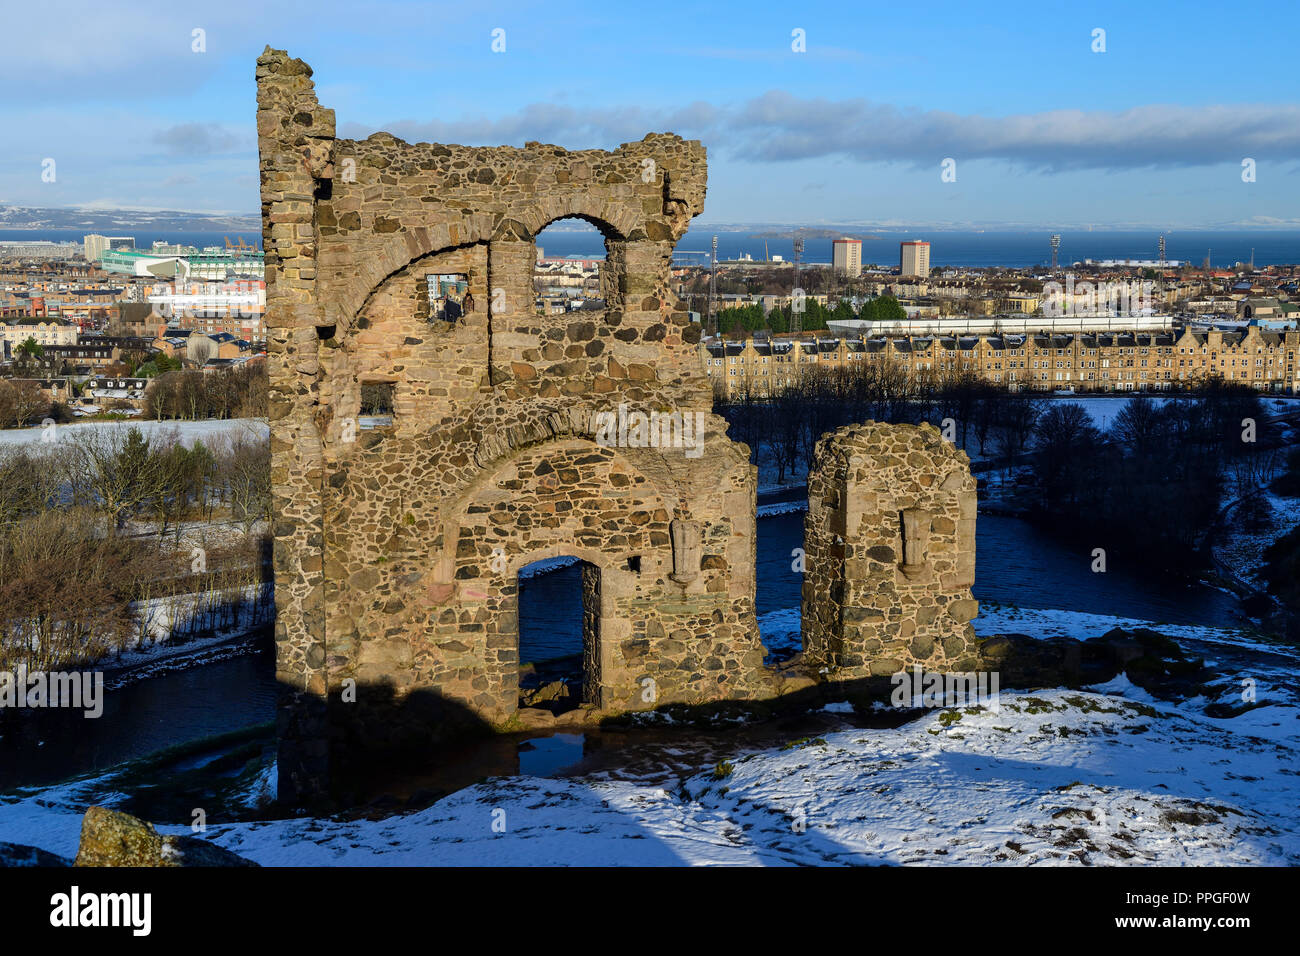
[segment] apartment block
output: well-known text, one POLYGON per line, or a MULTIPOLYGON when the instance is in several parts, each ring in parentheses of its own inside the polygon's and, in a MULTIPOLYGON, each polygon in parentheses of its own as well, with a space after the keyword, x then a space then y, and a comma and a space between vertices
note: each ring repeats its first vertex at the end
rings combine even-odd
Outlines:
POLYGON ((900 244, 900 276, 928 276, 930 269, 930 245, 928 241, 905 241, 900 244))
POLYGON ((832 241, 832 264, 835 271, 851 277, 861 276, 862 270, 862 244, 861 240, 843 238, 832 241))

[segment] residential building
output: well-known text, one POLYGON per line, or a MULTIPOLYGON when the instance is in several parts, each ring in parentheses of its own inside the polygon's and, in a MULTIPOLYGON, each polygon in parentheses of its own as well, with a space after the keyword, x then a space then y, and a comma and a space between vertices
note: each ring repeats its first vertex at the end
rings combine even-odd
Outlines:
POLYGON ((185 358, 197 365, 202 366, 215 360, 232 360, 246 354, 250 347, 247 341, 237 339, 229 333, 224 332, 211 334, 196 331, 186 338, 185 351, 185 358))
POLYGON ((900 276, 928 276, 930 269, 930 245, 928 241, 921 241, 905 241, 900 244, 900 276))
POLYGON ((71 259, 79 256, 82 251, 81 245, 74 242, 53 242, 46 240, 21 240, 19 241, 0 241, 0 258, 29 259, 71 259))
POLYGON ((833 240, 832 247, 832 266, 835 271, 851 277, 861 276, 862 271, 861 240, 846 238, 833 240))
POLYGON ((58 321, 36 321, 32 319, 17 318, 12 320, 0 319, 0 341, 8 342, 13 350, 29 339, 33 339, 42 347, 61 345, 75 345, 79 337, 79 326, 58 321))
POLYGON ((1131 391, 1163 391, 1192 386, 1213 375, 1266 392, 1300 394, 1300 369, 1295 358, 1300 346, 1300 330, 1271 331, 1253 325, 1237 330, 1096 331, 973 334, 895 335, 856 338, 821 335, 785 336, 739 341, 704 340, 699 349, 707 373, 722 393, 763 395, 792 384, 815 369, 842 368, 866 361, 891 365, 909 376, 939 376, 969 369, 988 382, 1014 390, 1131 391))

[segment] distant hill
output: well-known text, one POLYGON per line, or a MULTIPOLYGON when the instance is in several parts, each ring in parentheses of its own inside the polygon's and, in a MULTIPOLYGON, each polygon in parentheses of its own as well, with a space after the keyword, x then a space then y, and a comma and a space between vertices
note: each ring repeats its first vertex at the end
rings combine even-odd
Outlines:
POLYGON ((83 230, 88 233, 114 233, 119 231, 152 229, 161 232, 255 232, 261 229, 260 217, 254 215, 238 216, 179 211, 131 210, 65 207, 38 207, 0 204, 0 230, 83 230))
POLYGON ((768 231, 753 233, 756 238, 779 238, 828 239, 849 238, 863 240, 878 240, 884 238, 876 235, 856 233, 850 230, 839 230, 820 228, 801 228, 792 230, 768 231))

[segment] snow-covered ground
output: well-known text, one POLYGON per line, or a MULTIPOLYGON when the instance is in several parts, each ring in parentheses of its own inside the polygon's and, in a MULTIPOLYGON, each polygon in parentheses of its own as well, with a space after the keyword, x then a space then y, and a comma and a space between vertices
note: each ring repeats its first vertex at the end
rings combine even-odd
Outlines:
POLYGON ((264 609, 269 606, 273 596, 273 584, 268 583, 203 592, 186 592, 134 602, 131 606, 141 637, 127 654, 169 641, 175 634, 218 627, 228 628, 234 632, 251 627, 256 604, 260 604, 264 609))
MULTIPOLYGON (((424 811, 377 820, 298 819, 210 826, 204 837, 264 865, 666 865, 923 863, 936 864, 1130 864, 1197 865, 1298 864, 1295 710, 1261 709, 1230 721, 1210 720, 1142 699, 1144 695, 1122 678, 1093 693, 1057 690, 1002 696, 998 712, 936 711, 894 730, 847 730, 736 758, 671 786, 612 778, 499 778, 461 790, 424 811)), ((0 799, 0 838, 74 856, 84 801, 77 785, 64 785, 36 795, 0 799)), ((265 795, 271 780, 265 774, 256 788, 265 795)), ((162 832, 189 833, 184 826, 164 826, 162 832)))
POLYGON ((188 446, 200 439, 208 441, 219 436, 231 436, 246 435, 265 440, 269 433, 267 422, 263 419, 233 419, 229 420, 169 421, 144 420, 127 422, 102 421, 96 422, 79 422, 42 427, 38 425, 30 428, 0 430, 0 446, 32 445, 37 447, 48 446, 83 431, 139 428, 146 437, 169 439, 174 435, 188 446))
POLYGON ((800 455, 791 468, 787 470, 782 480, 777 480, 778 469, 772 442, 764 441, 759 447, 757 462, 759 471, 758 494, 766 494, 806 484, 807 478, 807 466, 800 455))
POLYGON ((806 500, 796 500, 759 505, 757 509, 756 516, 760 518, 805 511, 809 508, 806 500))
MULTIPOLYGON (((1095 426, 1104 431, 1108 429, 1116 417, 1133 396, 1129 395, 1085 395, 1054 394, 1045 397, 1055 403, 1074 403, 1082 406, 1092 419, 1095 426)), ((1162 396, 1149 396, 1157 406, 1164 404, 1168 399, 1162 396)))
POLYGON ((518 576, 522 579, 529 579, 565 567, 580 563, 580 559, 572 556, 559 556, 551 558, 542 559, 527 565, 520 569, 518 576))
POLYGON ((273 585, 268 583, 216 592, 188 593, 136 602, 133 606, 140 634, 126 649, 97 663, 97 668, 111 672, 106 684, 111 689, 162 673, 248 652, 246 647, 229 647, 241 637, 253 635, 258 624, 272 619, 273 585), (185 634, 196 629, 209 630, 204 636, 185 639, 185 634))
MULTIPOLYGON (((1099 429, 1104 430, 1108 429, 1116 417, 1134 396, 1122 394, 1096 395, 1070 394, 1053 394, 1044 397, 1053 402, 1072 402, 1083 406, 1099 429)), ((1268 396, 1261 396, 1266 414, 1273 414, 1296 409, 1295 399, 1286 397, 1268 396)), ((1169 396, 1157 395, 1150 395, 1152 402, 1160 406, 1171 400, 1169 396)))
MULTIPOLYGON (((1117 627, 1126 630, 1141 628, 1153 629, 1184 644, 1199 646, 1217 645, 1242 651, 1275 652, 1280 647, 1278 643, 1250 630, 1169 624, 1103 614, 1051 609, 1024 608, 981 602, 979 616, 972 622, 978 636, 985 638, 1000 634, 1021 634, 1033 638, 1071 637, 1081 639, 1101 636, 1117 627)), ((768 650, 787 656, 801 647, 801 610, 796 607, 772 612, 759 616, 758 623, 763 643, 768 650)), ((1299 662, 1300 652, 1295 652, 1299 662)))
POLYGON ((106 675, 106 687, 110 690, 150 677, 251 652, 259 629, 274 620, 273 584, 266 583, 206 592, 189 592, 133 602, 130 607, 135 620, 132 636, 127 645, 88 665, 106 675))
POLYGON ((797 607, 770 612, 759 616, 758 623, 762 643, 769 652, 785 658, 799 650, 802 646, 801 629, 801 610, 797 607))
POLYGON ((1258 530, 1247 529, 1236 521, 1232 509, 1228 513, 1225 532, 1214 548, 1215 557, 1247 584, 1255 588, 1266 589, 1267 584, 1261 577, 1264 551, 1275 541, 1300 524, 1300 498, 1289 498, 1266 492, 1265 497, 1273 511, 1273 517, 1266 527, 1258 530))
MULTIPOLYGON (((1171 637, 1225 652, 1210 698, 1237 703, 1243 677, 1255 678, 1260 706, 1225 720, 1205 717, 1206 696, 1176 703, 1155 700, 1123 676, 1084 692, 1059 689, 1024 693, 1003 691, 996 711, 977 708, 929 711, 895 729, 846 729, 756 752, 742 751, 669 782, 612 769, 580 777, 504 777, 469 786, 421 811, 372 820, 308 818, 210 825, 203 837, 265 865, 598 865, 857 864, 861 863, 1131 865, 1300 864, 1300 713, 1295 694, 1300 655, 1251 635, 1227 630, 1161 627, 1171 637)), ((76 852, 81 813, 90 800, 113 802, 111 774, 0 797, 0 838, 69 856, 76 852)), ((1128 622, 1102 615, 996 608, 981 616, 978 628, 1088 637, 1128 622)), ((268 767, 249 790, 250 804, 269 795, 275 772, 268 767)), ((162 826, 163 832, 190 833, 185 826, 162 826)), ((768 628, 781 623, 777 615, 765 616, 768 628)), ((844 714, 847 705, 829 705, 827 711, 844 714)))
POLYGON ((1025 608, 982 601, 978 617, 972 622, 978 635, 985 638, 998 634, 1021 634, 1038 639, 1057 637, 1085 638, 1102 635, 1115 628, 1130 630, 1137 628, 1150 628, 1179 641, 1194 641, 1257 650, 1274 650, 1278 645, 1249 630, 1172 624, 1101 614, 1065 610, 1025 608))

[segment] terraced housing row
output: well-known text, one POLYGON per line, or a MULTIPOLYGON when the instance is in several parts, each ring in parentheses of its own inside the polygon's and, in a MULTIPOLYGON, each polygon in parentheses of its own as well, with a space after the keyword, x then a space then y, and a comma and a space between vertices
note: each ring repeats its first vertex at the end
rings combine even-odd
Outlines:
POLYGON ((742 394, 769 395, 829 368, 872 367, 909 377, 943 379, 970 369, 986 381, 1015 390, 1136 391, 1177 389, 1215 375, 1269 392, 1296 393, 1300 383, 1296 362, 1300 330, 1270 331, 1252 325, 1239 330, 1195 330, 1188 328, 1154 332, 1083 332, 1069 333, 840 337, 811 334, 727 341, 715 337, 700 342, 701 360, 716 389, 729 398, 742 394))

